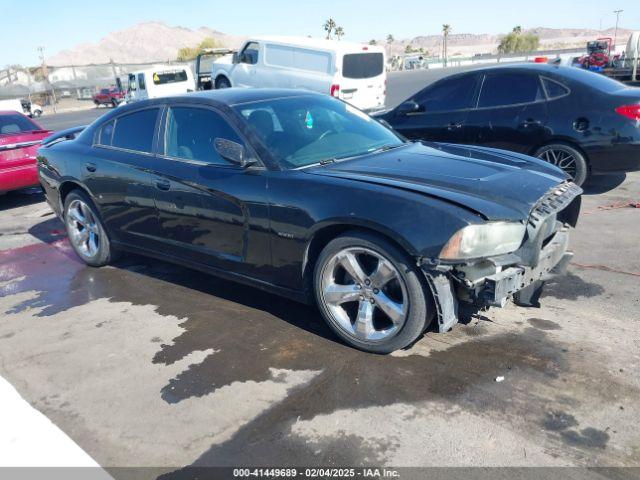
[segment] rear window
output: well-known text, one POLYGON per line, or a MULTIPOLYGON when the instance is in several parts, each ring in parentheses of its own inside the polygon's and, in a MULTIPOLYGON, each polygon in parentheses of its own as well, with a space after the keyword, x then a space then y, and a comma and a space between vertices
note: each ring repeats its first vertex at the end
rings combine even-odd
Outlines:
POLYGON ((356 54, 348 54, 343 57, 342 75, 346 78, 357 79, 369 78, 377 76, 383 73, 384 69, 384 58, 382 53, 360 53, 356 54))
POLYGON ((187 81, 187 74, 185 70, 176 70, 172 71, 154 72, 153 77, 153 84, 158 85, 182 82, 187 81))
POLYGON ((570 93, 568 88, 562 84, 556 81, 543 77, 542 76, 542 80, 549 99, 553 99, 561 97, 570 93))
POLYGON ((0 134, 10 134, 40 130, 40 128, 26 117, 18 114, 12 115, 0 115, 0 134))
POLYGON ((153 152, 153 141, 158 110, 157 108, 152 108, 139 111, 116 118, 115 128, 112 137, 112 146, 124 149, 149 153, 153 152))
POLYGON ((541 90, 538 76, 527 73, 514 73, 496 73, 486 75, 482 88, 479 100, 478 107, 481 108, 505 106, 529 103, 542 100, 544 96, 541 90))

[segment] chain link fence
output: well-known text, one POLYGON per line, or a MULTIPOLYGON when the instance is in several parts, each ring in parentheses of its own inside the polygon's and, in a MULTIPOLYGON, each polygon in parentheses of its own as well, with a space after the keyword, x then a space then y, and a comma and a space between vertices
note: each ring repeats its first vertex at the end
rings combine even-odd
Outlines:
POLYGON ((161 65, 189 66, 193 71, 195 62, 164 61, 166 62, 132 63, 115 63, 86 65, 44 66, 30 68, 12 67, 0 69, 0 100, 17 98, 26 99, 44 106, 51 106, 55 103, 73 104, 75 101, 80 107, 83 103, 88 106, 92 105, 92 97, 100 88, 116 86, 120 81, 122 86, 126 86, 126 79, 129 72, 161 65))

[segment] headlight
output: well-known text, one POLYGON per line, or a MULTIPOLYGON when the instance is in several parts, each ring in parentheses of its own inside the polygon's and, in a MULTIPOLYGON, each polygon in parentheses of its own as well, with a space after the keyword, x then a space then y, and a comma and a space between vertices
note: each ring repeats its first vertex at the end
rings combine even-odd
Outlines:
POLYGON ((526 226, 520 223, 508 222, 491 222, 486 224, 472 225, 463 228, 453 235, 441 251, 439 258, 446 260, 454 260, 484 257, 510 253, 518 249, 524 237, 526 226))

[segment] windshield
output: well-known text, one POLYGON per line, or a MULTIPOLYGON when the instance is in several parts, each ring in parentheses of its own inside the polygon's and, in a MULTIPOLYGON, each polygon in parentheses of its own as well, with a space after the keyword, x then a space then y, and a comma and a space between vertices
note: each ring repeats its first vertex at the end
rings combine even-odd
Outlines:
POLYGON ((40 130, 40 127, 23 115, 19 114, 0 115, 0 135, 20 133, 21 132, 27 132, 40 130))
POLYGON ((272 99, 238 105, 234 107, 244 118, 252 130, 261 140, 281 166, 288 169, 302 167, 321 162, 341 159, 370 153, 382 148, 398 146, 404 143, 397 135, 354 107, 328 96, 310 95, 287 98, 272 99))

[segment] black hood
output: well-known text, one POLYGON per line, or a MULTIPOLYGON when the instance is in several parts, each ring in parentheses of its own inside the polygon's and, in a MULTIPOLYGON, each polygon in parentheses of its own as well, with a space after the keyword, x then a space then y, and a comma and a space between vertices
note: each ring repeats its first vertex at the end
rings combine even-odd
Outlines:
POLYGON ((384 152, 364 156, 313 168, 306 171, 315 174, 333 176, 415 191, 452 202, 479 213, 488 220, 525 220, 536 202, 553 187, 566 180, 566 175, 559 169, 538 159, 506 151, 479 147, 445 144, 427 144, 418 142, 384 152))

